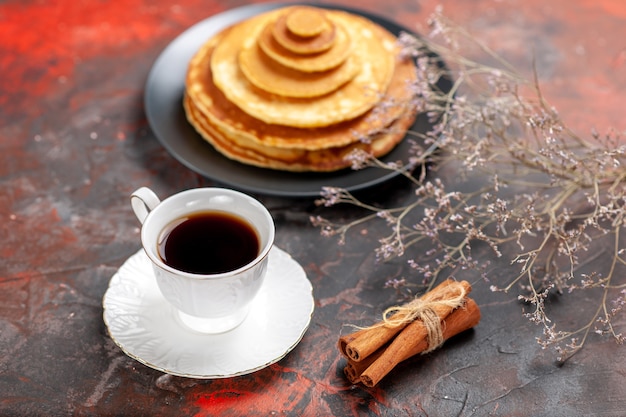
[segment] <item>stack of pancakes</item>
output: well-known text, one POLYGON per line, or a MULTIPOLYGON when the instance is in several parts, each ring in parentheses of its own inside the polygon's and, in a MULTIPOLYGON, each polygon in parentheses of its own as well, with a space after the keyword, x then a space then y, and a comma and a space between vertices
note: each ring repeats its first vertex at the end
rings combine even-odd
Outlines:
POLYGON ((303 6, 291 6, 261 14, 227 28, 208 40, 192 58, 187 73, 184 106, 188 120, 203 137, 225 156, 242 163, 267 168, 292 171, 333 171, 351 166, 345 157, 355 149, 360 149, 379 157, 391 151, 404 136, 416 117, 409 86, 415 79, 415 66, 410 59, 401 59, 395 37, 380 26, 362 17, 346 12, 303 6))

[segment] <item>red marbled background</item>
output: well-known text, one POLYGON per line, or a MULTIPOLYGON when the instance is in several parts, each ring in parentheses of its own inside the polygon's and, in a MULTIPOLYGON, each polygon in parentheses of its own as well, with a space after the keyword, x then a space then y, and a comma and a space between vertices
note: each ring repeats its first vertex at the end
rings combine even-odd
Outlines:
MULTIPOLYGON (((179 164, 157 143, 143 113, 143 92, 148 72, 162 49, 188 26, 221 11, 251 3, 246 1, 48 0, 11 0, 0 3, 0 414, 9 416, 96 415, 278 415, 475 416, 492 415, 525 416, 622 415, 626 414, 625 353, 613 342, 598 338, 563 367, 554 366, 551 353, 543 351, 532 341, 539 331, 521 317, 521 306, 513 299, 493 295, 484 288, 474 290, 484 315, 480 326, 426 357, 408 361, 374 389, 351 386, 343 377, 335 344, 343 323, 370 319, 395 300, 391 290, 380 290, 387 279, 409 273, 404 264, 377 265, 373 257, 374 237, 364 236, 340 248, 321 236, 308 222, 309 215, 322 212, 309 201, 294 201, 260 196, 277 220, 277 243, 303 265, 314 286, 317 307, 311 326, 300 345, 281 362, 246 377, 209 381, 192 380, 161 374, 125 356, 107 335, 102 318, 101 300, 110 278, 122 262, 139 248, 139 230, 128 204, 128 194, 143 184, 165 196, 185 188, 212 184, 179 164)), ((446 13, 523 70, 535 59, 543 91, 568 123, 584 135, 591 130, 626 129, 626 7, 621 0, 556 0, 394 1, 362 0, 337 2, 377 13, 412 28, 420 28, 439 2, 446 13)), ((406 199, 406 188, 391 186, 382 190, 389 204, 406 199)), ((562 317, 576 317, 581 307, 563 303, 562 317)), ((349 209, 324 211, 347 219, 353 214, 349 209)))

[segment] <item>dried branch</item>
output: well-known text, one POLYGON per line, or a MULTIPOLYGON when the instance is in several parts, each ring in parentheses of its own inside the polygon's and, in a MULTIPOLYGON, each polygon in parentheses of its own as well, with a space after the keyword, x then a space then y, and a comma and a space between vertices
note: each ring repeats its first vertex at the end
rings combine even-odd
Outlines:
POLYGON ((387 285, 396 289, 418 284, 430 287, 440 278, 454 272, 456 276, 477 274, 488 283, 493 291, 520 291, 519 299, 533 307, 526 317, 543 327, 543 336, 537 339, 542 347, 555 347, 559 361, 564 361, 581 348, 592 332, 609 336, 621 344, 625 337, 615 328, 614 319, 626 303, 625 256, 620 234, 626 212, 626 150, 619 133, 612 131, 603 136, 593 131, 587 140, 570 130, 541 92, 536 71, 528 82, 514 67, 438 11, 430 19, 431 35, 425 39, 402 33, 399 39, 406 55, 416 58, 419 79, 413 86, 415 94, 414 106, 430 117, 435 126, 428 132, 412 132, 411 151, 407 163, 385 163, 359 151, 351 155, 354 168, 376 167, 398 172, 415 183, 414 199, 405 207, 381 208, 367 205, 343 189, 326 188, 317 203, 326 206, 347 203, 366 209, 371 214, 344 224, 335 224, 321 217, 311 220, 327 236, 339 236, 340 243, 345 243, 347 232, 354 227, 382 218, 389 227, 391 233, 380 238, 376 254, 381 261, 407 256, 407 262, 421 278, 417 281, 395 280, 387 285), (559 330, 546 313, 545 304, 550 293, 566 294, 579 290, 598 289, 600 293, 597 308, 579 329, 559 330), (509 280, 497 283, 486 271, 489 259, 478 260, 473 257, 473 246, 486 243, 495 258, 506 256, 514 272, 509 280), (606 270, 589 273, 579 272, 582 257, 593 257, 594 251, 603 251, 603 242, 612 240, 612 261, 606 270), (498 68, 470 60, 461 51, 468 51, 469 43, 498 64, 498 68), (424 178, 425 169, 411 170, 430 165, 456 173, 446 184, 443 177, 424 178), (449 92, 437 87, 442 76, 453 81, 449 92), (410 248, 417 244, 430 250, 411 254, 410 248))

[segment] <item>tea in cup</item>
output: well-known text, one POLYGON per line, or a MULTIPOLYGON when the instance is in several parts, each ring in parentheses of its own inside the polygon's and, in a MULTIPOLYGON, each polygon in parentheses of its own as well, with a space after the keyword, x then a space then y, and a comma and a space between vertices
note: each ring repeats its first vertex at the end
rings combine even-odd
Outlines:
POLYGON ((206 333, 220 333, 233 329, 245 319, 251 304, 262 284, 267 270, 268 256, 274 240, 275 226, 270 213, 259 201, 243 193, 229 189, 213 187, 190 189, 173 195, 161 201, 152 190, 143 186, 131 194, 131 207, 141 224, 141 239, 143 249, 151 261, 158 286, 165 299, 173 306, 182 324, 194 330, 206 333))

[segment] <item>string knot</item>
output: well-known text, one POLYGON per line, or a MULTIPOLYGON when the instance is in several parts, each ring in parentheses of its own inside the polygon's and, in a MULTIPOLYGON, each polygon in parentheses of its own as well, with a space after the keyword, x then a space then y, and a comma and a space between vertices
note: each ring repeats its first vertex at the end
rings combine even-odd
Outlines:
POLYGON ((447 308, 451 311, 463 305, 467 292, 466 288, 459 282, 452 282, 443 296, 432 299, 424 298, 416 298, 404 305, 388 307, 383 314, 383 321, 385 325, 393 327, 404 326, 416 320, 422 321, 427 332, 428 348, 422 353, 427 353, 441 346, 444 342, 442 321, 436 311, 438 307, 443 307, 447 308))

